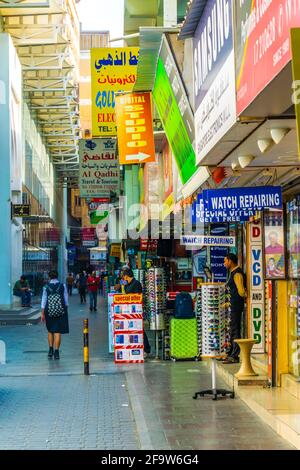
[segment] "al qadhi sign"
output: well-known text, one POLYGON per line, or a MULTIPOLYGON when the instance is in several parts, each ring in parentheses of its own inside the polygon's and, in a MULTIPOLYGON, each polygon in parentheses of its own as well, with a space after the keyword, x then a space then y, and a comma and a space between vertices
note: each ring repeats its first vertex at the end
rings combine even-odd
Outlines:
POLYGON ((132 93, 116 96, 116 103, 117 129, 119 153, 119 160, 120 164, 129 164, 155 162, 155 150, 153 128, 152 117, 151 94, 147 92, 145 93, 132 93))

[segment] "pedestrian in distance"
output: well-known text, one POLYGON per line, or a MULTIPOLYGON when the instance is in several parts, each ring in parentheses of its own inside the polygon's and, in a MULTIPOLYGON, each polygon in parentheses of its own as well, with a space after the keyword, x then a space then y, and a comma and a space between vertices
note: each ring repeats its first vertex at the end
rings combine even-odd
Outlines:
POLYGON ((242 270, 238 265, 238 259, 236 255, 230 252, 224 259, 224 265, 229 272, 229 277, 226 285, 230 293, 230 301, 228 306, 230 306, 230 347, 227 353, 227 357, 223 362, 224 364, 237 363, 239 362, 239 357, 240 349, 238 344, 233 340, 241 338, 241 322, 244 309, 245 300, 247 296, 246 287, 246 277, 242 270))
POLYGON ((86 299, 87 281, 87 275, 82 272, 81 272, 78 279, 77 284, 78 291, 80 296, 80 300, 81 304, 84 303, 86 303, 86 299))
POLYGON ((66 280, 67 288, 69 297, 70 296, 72 296, 72 290, 74 283, 74 278, 71 272, 70 272, 67 277, 66 280))
POLYGON ((97 277, 96 272, 97 271, 93 271, 91 275, 88 277, 87 282, 88 289, 90 300, 90 311, 96 311, 97 309, 97 298, 100 281, 99 277, 97 277))
POLYGON ((44 287, 43 292, 41 306, 42 311, 41 316, 41 321, 46 323, 46 327, 48 331, 48 339, 49 347, 48 358, 57 360, 60 358, 59 351, 61 343, 61 334, 69 334, 68 309, 68 293, 65 285, 58 280, 58 272, 54 270, 49 272, 49 283, 44 287))
POLYGON ((21 298, 21 301, 22 307, 31 307, 31 291, 29 283, 24 275, 22 275, 19 280, 15 283, 13 290, 13 294, 16 296, 21 298))

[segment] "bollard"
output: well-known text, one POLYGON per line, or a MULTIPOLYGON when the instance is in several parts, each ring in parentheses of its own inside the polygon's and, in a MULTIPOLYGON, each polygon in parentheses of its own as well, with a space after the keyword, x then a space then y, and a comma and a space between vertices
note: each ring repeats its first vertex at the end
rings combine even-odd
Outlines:
POLYGON ((89 375, 89 348, 88 333, 89 335, 88 326, 88 319, 85 319, 84 322, 83 338, 84 340, 84 373, 85 375, 89 375))

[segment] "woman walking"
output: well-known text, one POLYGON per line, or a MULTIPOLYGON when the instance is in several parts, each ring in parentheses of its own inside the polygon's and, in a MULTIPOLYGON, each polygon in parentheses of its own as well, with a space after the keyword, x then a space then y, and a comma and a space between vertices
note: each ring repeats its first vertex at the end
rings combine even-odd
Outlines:
POLYGON ((59 350, 61 342, 61 334, 65 334, 69 333, 68 312, 68 296, 66 286, 58 281, 58 272, 53 270, 49 274, 49 283, 44 287, 41 306, 42 310, 41 319, 42 322, 46 322, 46 326, 48 331, 48 339, 49 347, 48 358, 58 360, 59 358, 59 350))

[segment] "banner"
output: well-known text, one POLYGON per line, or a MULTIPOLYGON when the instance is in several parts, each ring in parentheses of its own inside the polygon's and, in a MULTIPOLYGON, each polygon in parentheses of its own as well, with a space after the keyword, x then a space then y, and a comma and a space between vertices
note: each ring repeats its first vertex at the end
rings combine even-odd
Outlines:
POLYGON ((103 48, 91 49, 91 70, 92 92, 92 131, 93 137, 101 137, 116 136, 117 132, 115 120, 115 99, 116 93, 130 91, 132 90, 136 81, 139 48, 134 47, 128 48, 103 48))
MULTIPOLYGON (((296 29, 291 29, 290 36, 291 34, 291 40, 292 62, 292 70, 293 80, 294 84, 300 84, 300 63, 299 52, 300 32, 300 28, 296 29)), ((296 122, 297 132, 298 155, 300 159, 300 108, 299 91, 293 100, 295 107, 296 122)), ((298 85, 296 89, 299 89, 298 85)))
POLYGON ((226 213, 232 210, 235 211, 253 210, 258 211, 267 208, 282 209, 282 190, 280 186, 263 186, 261 187, 225 188, 227 189, 207 190, 203 191, 203 195, 204 209, 212 211, 223 211, 226 213))
POLYGON ((116 153, 116 141, 113 139, 98 139, 88 140, 80 139, 79 144, 79 180, 80 196, 88 198, 91 197, 107 197, 113 194, 119 194, 119 185, 120 179, 118 159, 116 153))
POLYGON ((151 95, 148 91, 147 93, 133 93, 122 95, 116 97, 116 106, 117 128, 119 155, 119 161, 121 165, 126 164, 130 164, 151 162, 155 161, 155 150, 153 128, 151 95))
POLYGON ((198 165, 208 153, 220 140, 236 122, 235 68, 233 41, 232 0, 208 0, 195 33, 193 42, 194 54, 194 78, 195 100, 195 123, 196 145, 196 160, 198 165))
POLYGON ((82 246, 87 247, 95 247, 97 243, 95 228, 82 228, 82 246))
POLYGON ((291 28, 300 26, 300 2, 288 0, 284 1, 274 0, 262 1, 244 0, 236 2, 236 68, 237 90, 237 114, 240 115, 252 102, 261 91, 275 78, 291 59, 290 30, 291 28))
POLYGON ((195 153, 186 128, 181 111, 177 102, 165 67, 161 58, 159 58, 157 68, 155 84, 154 83, 153 97, 161 120, 174 156, 177 166, 181 181, 184 185, 192 177, 197 170, 195 153))
POLYGON ((248 221, 250 217, 255 216, 256 212, 255 210, 240 210, 230 209, 229 211, 219 210, 208 210, 204 205, 203 198, 203 194, 197 194, 197 201, 192 204, 191 210, 192 224, 196 225, 197 224, 221 223, 224 222, 243 222, 248 221))

